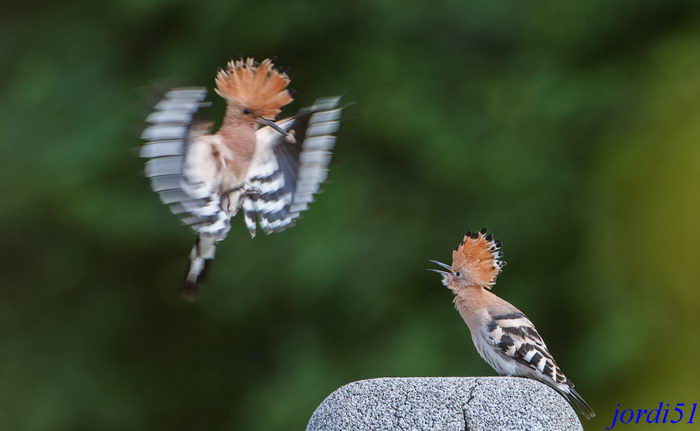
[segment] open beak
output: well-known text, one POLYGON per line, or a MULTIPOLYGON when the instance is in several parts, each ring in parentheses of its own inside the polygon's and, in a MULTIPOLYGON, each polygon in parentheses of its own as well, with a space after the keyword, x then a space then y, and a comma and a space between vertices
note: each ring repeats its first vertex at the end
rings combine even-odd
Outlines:
POLYGON ((292 142, 296 142, 293 136, 286 131, 280 127, 272 120, 261 117, 257 117, 257 121, 262 124, 270 127, 284 136, 288 141, 292 142))
POLYGON ((444 271, 436 269, 429 269, 427 270, 435 272, 444 276, 449 275, 451 275, 452 270, 450 266, 446 264, 434 260, 430 260, 430 262, 448 270, 449 272, 444 271))

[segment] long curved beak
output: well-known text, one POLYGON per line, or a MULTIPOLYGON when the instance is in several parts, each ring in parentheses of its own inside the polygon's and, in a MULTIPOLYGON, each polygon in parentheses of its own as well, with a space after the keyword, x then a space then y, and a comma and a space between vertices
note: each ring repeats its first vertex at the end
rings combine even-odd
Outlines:
POLYGON ((296 142, 293 136, 279 126, 272 120, 261 117, 257 117, 257 121, 262 124, 270 127, 281 134, 286 138, 292 142, 296 142))
POLYGON ((429 260, 430 262, 448 270, 449 272, 444 271, 436 269, 429 269, 427 270, 432 271, 442 275, 450 275, 452 270, 451 266, 448 265, 435 260, 429 260))

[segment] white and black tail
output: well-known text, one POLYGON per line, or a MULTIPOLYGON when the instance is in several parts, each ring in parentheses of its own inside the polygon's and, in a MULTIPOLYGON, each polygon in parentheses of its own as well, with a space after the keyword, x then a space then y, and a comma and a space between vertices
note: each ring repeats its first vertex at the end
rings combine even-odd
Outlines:
POLYGON ((217 238, 209 235, 199 235, 195 241, 189 257, 190 264, 183 289, 183 295, 186 299, 193 300, 197 299, 199 292, 199 285, 205 281, 208 269, 215 255, 217 238))
POLYGON ((596 416, 595 412, 592 409, 586 402, 577 392, 572 385, 568 386, 564 390, 556 388, 567 400, 576 411, 586 419, 590 419, 596 416))

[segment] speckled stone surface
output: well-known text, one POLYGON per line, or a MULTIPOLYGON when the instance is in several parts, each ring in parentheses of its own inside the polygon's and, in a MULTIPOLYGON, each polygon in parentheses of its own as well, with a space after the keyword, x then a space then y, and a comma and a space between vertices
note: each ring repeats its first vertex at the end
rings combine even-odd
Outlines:
POLYGON ((580 421, 566 400, 546 385, 535 381, 521 378, 499 377, 443 378, 429 377, 425 378, 382 378, 353 382, 340 388, 327 397, 313 414, 307 427, 307 431, 420 430, 470 431, 521 430, 582 430, 580 421))

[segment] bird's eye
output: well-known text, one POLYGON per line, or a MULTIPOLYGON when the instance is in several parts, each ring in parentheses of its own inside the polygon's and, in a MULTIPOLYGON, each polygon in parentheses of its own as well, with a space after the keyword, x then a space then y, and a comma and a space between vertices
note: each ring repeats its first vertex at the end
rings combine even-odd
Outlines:
POLYGON ((458 271, 454 273, 455 278, 456 277, 460 277, 461 276, 461 272, 458 271))
POLYGON ((242 112, 244 115, 248 115, 252 114, 252 111, 248 108, 244 108, 243 107, 242 112))

